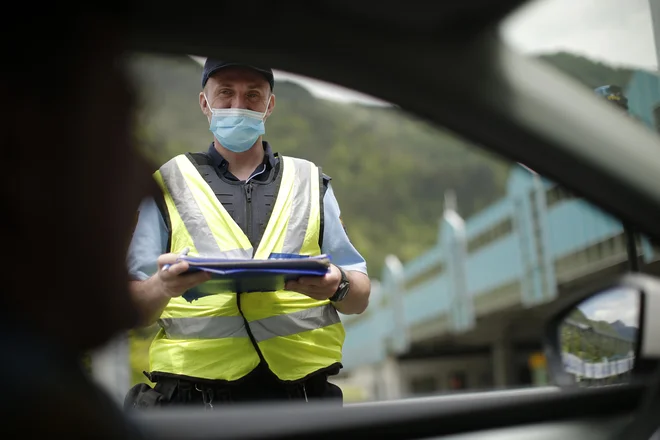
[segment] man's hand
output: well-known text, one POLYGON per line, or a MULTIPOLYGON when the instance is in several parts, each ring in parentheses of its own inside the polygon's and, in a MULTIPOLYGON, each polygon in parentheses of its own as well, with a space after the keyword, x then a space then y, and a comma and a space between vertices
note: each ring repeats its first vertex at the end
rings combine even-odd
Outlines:
POLYGON ((333 296, 337 290, 341 281, 341 274, 338 268, 334 265, 330 265, 330 270, 325 276, 307 277, 302 277, 295 281, 286 282, 285 289, 304 294, 314 299, 321 300, 326 300, 333 296))
POLYGON ((178 254, 168 253, 160 256, 157 261, 159 269, 157 273, 143 281, 131 281, 129 285, 134 301, 141 313, 141 320, 143 325, 148 325, 156 322, 169 302, 174 297, 180 297, 188 290, 210 279, 210 274, 202 271, 196 273, 182 275, 189 269, 189 264, 184 261, 177 262, 178 254), (163 268, 167 264, 171 265, 167 268, 163 268))
POLYGON ((209 280, 211 276, 208 272, 200 271, 195 273, 183 275, 189 268, 188 262, 184 261, 176 261, 179 255, 174 253, 168 253, 160 256, 157 261, 159 268, 158 272, 154 276, 154 281, 158 283, 158 290, 164 295, 168 297, 179 297, 192 288, 209 280), (166 264, 170 265, 167 269, 163 269, 166 264))
MULTIPOLYGON (((324 277, 302 277, 297 281, 290 281, 286 283, 285 289, 301 293, 317 300, 327 300, 334 295, 338 288, 341 281, 341 273, 336 265, 331 265, 330 270, 324 277)), ((340 302, 332 303, 338 311, 344 314, 359 314, 365 311, 368 305, 371 287, 370 281, 367 275, 357 271, 346 271, 346 275, 350 283, 350 289, 348 295, 340 302)))

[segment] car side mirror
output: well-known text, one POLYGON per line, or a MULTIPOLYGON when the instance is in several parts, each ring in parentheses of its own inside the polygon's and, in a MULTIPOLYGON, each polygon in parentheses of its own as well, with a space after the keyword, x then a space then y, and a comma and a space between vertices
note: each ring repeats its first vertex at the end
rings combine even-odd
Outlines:
POLYGON ((637 273, 627 275, 616 282, 583 292, 571 301, 560 305, 547 324, 544 345, 550 379, 553 384, 562 387, 592 387, 630 383, 654 370, 660 355, 660 279, 646 275, 637 273))

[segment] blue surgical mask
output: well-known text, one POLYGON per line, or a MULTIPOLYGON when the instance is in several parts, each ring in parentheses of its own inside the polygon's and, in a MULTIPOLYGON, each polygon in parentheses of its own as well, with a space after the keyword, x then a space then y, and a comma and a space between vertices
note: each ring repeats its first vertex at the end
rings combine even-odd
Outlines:
POLYGON ((221 145, 229 150, 233 152, 239 153, 247 151, 254 145, 258 138, 265 133, 265 128, 264 121, 270 101, 270 96, 267 104, 266 109, 263 113, 246 109, 230 108, 211 108, 208 100, 205 95, 208 107, 211 109, 212 115, 210 122, 210 130, 221 145))

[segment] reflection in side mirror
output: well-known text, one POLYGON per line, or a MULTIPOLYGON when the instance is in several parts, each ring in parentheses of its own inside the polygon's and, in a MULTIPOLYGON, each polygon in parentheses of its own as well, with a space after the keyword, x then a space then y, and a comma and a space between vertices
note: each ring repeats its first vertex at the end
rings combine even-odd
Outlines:
POLYGON ((635 355, 638 344, 640 321, 641 291, 628 287, 615 287, 594 295, 580 303, 568 312, 558 326, 558 346, 562 358, 564 371, 571 382, 576 385, 589 387, 628 383, 632 376, 632 370, 635 364, 635 355))

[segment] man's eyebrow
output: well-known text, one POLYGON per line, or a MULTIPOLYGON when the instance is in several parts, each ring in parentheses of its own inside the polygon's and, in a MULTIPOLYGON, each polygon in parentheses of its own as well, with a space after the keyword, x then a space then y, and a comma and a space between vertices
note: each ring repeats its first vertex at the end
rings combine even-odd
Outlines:
MULTIPOLYGON (((247 87, 248 89, 255 90, 260 90, 263 86, 264 85, 259 82, 255 82, 253 83, 249 83, 247 87)), ((236 85, 230 82, 219 82, 218 85, 219 88, 234 88, 235 86, 236 85)))
POLYGON ((262 92, 264 88, 264 84, 263 84, 259 82, 254 82, 256 83, 252 83, 248 84, 247 89, 252 92, 255 91, 262 92))

